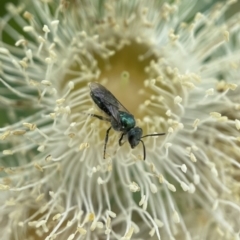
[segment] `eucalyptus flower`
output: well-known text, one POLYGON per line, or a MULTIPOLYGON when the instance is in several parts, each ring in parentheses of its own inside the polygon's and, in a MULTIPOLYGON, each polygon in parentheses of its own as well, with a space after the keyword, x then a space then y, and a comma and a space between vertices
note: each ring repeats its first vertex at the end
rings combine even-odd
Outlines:
POLYGON ((240 213, 240 147, 240 90, 239 86, 240 66, 240 33, 239 10, 232 0, 213 5, 196 1, 100 0, 83 0, 67 1, 37 0, 33 1, 22 1, 20 6, 7 5, 8 14, 1 18, 0 63, 0 103, 1 115, 0 138, 0 230, 2 239, 69 239, 164 239, 225 239, 239 239, 240 213), (94 118, 91 114, 103 115, 92 102, 88 83, 97 81, 111 91, 116 97, 135 117, 137 125, 142 128, 145 134, 165 132, 165 136, 143 138, 146 149, 146 160, 143 161, 142 145, 131 149, 127 141, 121 148, 118 143, 121 133, 110 131, 105 160, 103 154, 106 130, 110 127, 110 123, 94 118), (231 5, 238 12, 227 18, 227 11, 231 5))

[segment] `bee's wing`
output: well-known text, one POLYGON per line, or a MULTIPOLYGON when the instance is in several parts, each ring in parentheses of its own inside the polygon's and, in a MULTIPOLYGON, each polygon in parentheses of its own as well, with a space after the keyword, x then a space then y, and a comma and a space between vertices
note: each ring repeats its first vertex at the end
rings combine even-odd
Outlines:
POLYGON ((102 102, 110 113, 111 113, 111 116, 120 124, 119 111, 127 112, 129 113, 129 112, 115 97, 112 93, 100 84, 96 83, 97 82, 93 82, 89 84, 89 86, 91 91, 94 96, 100 98, 102 102))

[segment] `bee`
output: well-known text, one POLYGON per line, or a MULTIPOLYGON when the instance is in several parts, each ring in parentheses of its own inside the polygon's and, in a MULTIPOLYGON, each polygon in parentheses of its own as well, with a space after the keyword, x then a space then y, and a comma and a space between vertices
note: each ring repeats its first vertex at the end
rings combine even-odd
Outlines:
POLYGON ((91 98, 98 107, 101 110, 105 113, 106 117, 101 116, 94 114, 89 114, 93 117, 95 117, 101 120, 109 122, 112 125, 107 129, 106 133, 103 154, 103 158, 105 159, 107 145, 108 141, 109 133, 112 128, 116 131, 118 131, 122 133, 119 139, 119 146, 123 146, 123 140, 124 136, 127 136, 128 141, 132 149, 135 148, 141 141, 143 148, 143 158, 145 161, 146 155, 146 151, 144 143, 142 139, 143 138, 151 136, 155 136, 166 135, 163 133, 149 134, 142 136, 143 132, 141 127, 136 126, 136 122, 134 117, 115 97, 112 93, 99 83, 93 82, 89 84, 91 98))

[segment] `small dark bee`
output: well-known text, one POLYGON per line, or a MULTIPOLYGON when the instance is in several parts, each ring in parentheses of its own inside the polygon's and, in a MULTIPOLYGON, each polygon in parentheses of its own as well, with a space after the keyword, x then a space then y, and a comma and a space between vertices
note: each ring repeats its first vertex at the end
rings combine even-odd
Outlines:
POLYGON ((145 160, 146 156, 146 152, 144 143, 141 139, 146 137, 153 136, 165 135, 165 133, 150 134, 142 136, 142 128, 135 126, 136 123, 133 115, 129 113, 129 111, 115 98, 113 94, 100 84, 93 82, 89 84, 90 90, 90 95, 94 102, 106 115, 106 117, 101 116, 94 114, 89 114, 93 117, 95 117, 101 120, 107 121, 111 123, 111 127, 108 128, 106 132, 103 157, 105 159, 106 148, 108 140, 109 133, 112 127, 116 131, 122 132, 121 136, 119 140, 119 145, 122 146, 123 144, 122 140, 125 135, 127 135, 128 141, 131 147, 131 148, 135 148, 141 141, 143 148, 143 159, 145 160))

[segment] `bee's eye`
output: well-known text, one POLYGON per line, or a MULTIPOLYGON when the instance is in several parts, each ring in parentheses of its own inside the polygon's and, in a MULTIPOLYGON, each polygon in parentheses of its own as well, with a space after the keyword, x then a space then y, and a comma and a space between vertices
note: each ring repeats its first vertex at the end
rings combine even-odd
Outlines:
POLYGON ((136 147, 139 143, 139 140, 134 136, 132 136, 128 138, 129 144, 130 142, 131 148, 132 148, 136 147))

